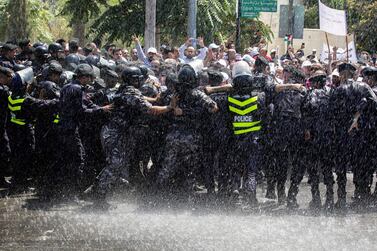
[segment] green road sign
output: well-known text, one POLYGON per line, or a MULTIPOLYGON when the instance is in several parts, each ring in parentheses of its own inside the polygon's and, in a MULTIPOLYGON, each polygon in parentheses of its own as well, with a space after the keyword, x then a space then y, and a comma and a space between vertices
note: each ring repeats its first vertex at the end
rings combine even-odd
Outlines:
POLYGON ((241 12, 241 17, 244 18, 257 18, 259 14, 260 13, 252 12, 241 12))
POLYGON ((269 12, 277 12, 277 0, 241 0, 241 17, 244 17, 244 14, 250 13, 269 12))

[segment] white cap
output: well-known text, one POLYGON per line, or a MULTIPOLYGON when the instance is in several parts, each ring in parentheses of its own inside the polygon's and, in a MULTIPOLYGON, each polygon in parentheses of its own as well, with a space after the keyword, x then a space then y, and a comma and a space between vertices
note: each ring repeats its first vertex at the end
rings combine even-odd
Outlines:
POLYGON ((152 47, 148 49, 147 52, 148 53, 158 54, 157 53, 157 49, 153 47, 152 47))
POLYGON ((314 49, 313 48, 312 52, 316 52, 318 50, 314 49))
POLYGON ((275 53, 276 51, 276 49, 272 49, 270 53, 275 53))
POLYGON ((250 56, 253 57, 254 57, 260 54, 258 50, 258 48, 252 48, 254 49, 250 52, 250 56))
POLYGON ((307 67, 313 66, 311 65, 313 64, 309 61, 307 60, 302 63, 302 68, 307 67))
POLYGON ((249 55, 247 54, 243 56, 242 59, 243 60, 250 64, 254 64, 255 62, 255 60, 249 55))
POLYGON ((221 46, 216 45, 215 43, 211 43, 208 48, 211 49, 217 49, 221 46))
POLYGON ((335 76, 339 77, 340 76, 339 73, 338 69, 336 69, 332 72, 331 76, 335 76))
POLYGON ((230 80, 229 79, 229 75, 227 73, 223 72, 221 72, 221 73, 223 77, 223 82, 230 80))

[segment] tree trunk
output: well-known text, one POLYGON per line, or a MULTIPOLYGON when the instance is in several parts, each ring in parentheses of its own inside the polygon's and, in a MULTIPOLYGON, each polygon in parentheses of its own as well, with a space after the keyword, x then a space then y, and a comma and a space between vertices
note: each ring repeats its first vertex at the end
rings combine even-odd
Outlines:
POLYGON ((156 36, 155 38, 156 32, 156 0, 146 0, 146 14, 145 23, 146 21, 145 30, 145 34, 144 38, 145 42, 145 49, 147 49, 151 47, 156 47, 156 36))
POLYGON ((86 30, 85 23, 80 20, 76 21, 78 22, 73 23, 72 27, 73 29, 73 38, 78 40, 80 46, 84 46, 86 40, 85 37, 85 32, 86 30))
POLYGON ((13 1, 9 1, 8 8, 8 13, 11 13, 7 29, 8 36, 8 40, 17 42, 16 41, 27 38, 28 36, 28 32, 27 11, 27 0, 11 0, 13 1))

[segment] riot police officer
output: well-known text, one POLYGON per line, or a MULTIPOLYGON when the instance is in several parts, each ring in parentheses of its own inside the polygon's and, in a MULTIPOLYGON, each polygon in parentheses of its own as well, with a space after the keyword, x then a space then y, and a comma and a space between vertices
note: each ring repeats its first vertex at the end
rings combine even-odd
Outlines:
POLYGON ((8 87, 11 83, 12 78, 14 73, 11 69, 4 67, 0 67, 0 167, 1 165, 0 172, 0 186, 8 186, 9 184, 5 182, 4 177, 7 171, 7 167, 9 166, 10 150, 9 141, 8 136, 6 130, 6 125, 7 119, 9 115, 8 107, 9 87, 8 87))
POLYGON ((202 126, 208 120, 208 114, 213 113, 218 111, 217 104, 205 94, 197 89, 199 82, 198 76, 203 67, 202 61, 195 61, 181 68, 178 74, 178 79, 179 83, 173 88, 178 97, 177 108, 175 111, 175 116, 169 128, 167 133, 164 153, 162 157, 161 168, 158 174, 157 182, 164 195, 167 191, 169 196, 179 195, 188 196, 192 195, 196 177, 194 176, 200 164, 202 151, 201 147, 202 137, 201 132, 203 132, 202 126))
POLYGON ((122 73, 122 83, 114 97, 114 110, 108 123, 103 127, 102 132, 103 145, 106 156, 107 165, 99 175, 93 185, 88 188, 84 193, 84 197, 96 197, 95 204, 106 208, 108 205, 105 200, 106 194, 110 191, 117 185, 128 186, 130 178, 130 171, 132 168, 137 169, 134 165, 134 154, 138 151, 137 146, 144 142, 128 141, 132 139, 133 131, 129 130, 130 126, 141 116, 148 114, 158 115, 172 111, 172 106, 154 106, 146 101, 144 97, 139 90, 142 74, 139 68, 132 66, 124 69, 122 73))
MULTIPOLYGON (((287 173, 289 168, 290 158, 292 161, 292 169, 300 168, 297 156, 303 144, 304 135, 302 125, 302 107, 304 103, 306 93, 305 91, 287 90, 275 95, 273 99, 274 110, 271 124, 274 153, 276 160, 276 169, 275 173, 277 181, 278 199, 279 204, 285 203, 286 198, 285 189, 285 185, 287 177, 287 173)), ((284 84, 296 83, 300 84, 304 83, 305 75, 293 66, 286 66, 284 69, 284 84)), ((292 201, 288 201, 288 207, 294 204, 293 198, 292 201)), ((292 172, 294 175, 295 171, 292 172)))
POLYGON ((305 131, 305 148, 306 152, 305 156, 301 156, 303 165, 294 170, 295 173, 292 173, 291 185, 288 193, 288 197, 292 206, 297 206, 296 198, 299 185, 302 180, 306 170, 308 171, 311 184, 312 199, 309 205, 310 208, 317 210, 321 208, 321 201, 319 187, 319 169, 322 169, 324 180, 326 187, 326 199, 324 209, 332 211, 334 204, 333 186, 334 182, 333 171, 333 151, 331 142, 333 134, 331 124, 331 114, 328 108, 330 97, 330 89, 326 85, 327 76, 325 72, 319 70, 312 75, 309 79, 312 89, 309 91, 303 107, 303 127, 305 131))
MULTIPOLYGON (((360 135, 357 130, 359 127, 359 121, 366 121, 370 120, 370 115, 371 107, 375 107, 377 103, 377 98, 372 89, 366 84, 354 81, 353 78, 356 71, 356 67, 349 63, 343 63, 338 66, 338 70, 340 75, 340 85, 332 91, 329 105, 333 116, 333 120, 335 131, 335 147, 337 153, 337 157, 335 160, 335 170, 337 175, 338 195, 338 202, 334 205, 338 208, 343 209, 346 207, 346 193, 347 171, 348 169, 352 170, 358 167, 359 156, 356 155, 354 150, 356 145, 360 144, 360 135)), ((358 184, 356 187, 356 198, 359 189, 358 184)))
POLYGON ((27 185, 27 178, 33 176, 35 171, 33 168, 33 161, 35 145, 34 130, 34 121, 38 114, 48 112, 52 109, 56 109, 57 102, 53 101, 49 101, 39 100, 32 97, 26 92, 28 84, 30 84, 33 79, 33 72, 31 67, 16 73, 12 80, 11 87, 12 94, 8 97, 8 106, 10 113, 9 124, 7 131, 9 137, 11 150, 11 166, 13 174, 12 183, 12 189, 21 188, 22 191, 27 185))
POLYGON ((61 179, 57 183, 63 188, 68 188, 63 190, 70 193, 69 189, 78 189, 80 188, 84 173, 84 150, 79 132, 79 129, 83 121, 90 119, 90 117, 103 115, 111 110, 111 106, 100 107, 93 104, 88 98, 85 87, 91 83, 94 79, 93 68, 87 64, 79 64, 75 72, 77 78, 62 88, 59 101, 60 103, 59 118, 59 142, 61 151, 59 151, 58 162, 55 168, 56 172, 60 174, 56 176, 61 179))

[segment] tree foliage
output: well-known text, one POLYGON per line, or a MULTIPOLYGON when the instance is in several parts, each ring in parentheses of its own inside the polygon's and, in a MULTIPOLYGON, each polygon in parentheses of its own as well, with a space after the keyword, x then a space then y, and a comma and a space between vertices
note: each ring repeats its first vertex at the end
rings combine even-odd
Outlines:
MULTIPOLYGON (((118 39, 129 44, 131 41, 131 36, 134 34, 142 36, 144 32, 145 18, 145 1, 129 0, 123 0, 118 4, 110 7, 95 21, 91 27, 90 32, 100 39, 106 38, 110 41, 118 39)), ((197 35, 204 36, 206 41, 218 41, 235 35, 236 21, 235 11, 236 7, 236 0, 198 0, 197 27, 197 35)), ((175 44, 183 41, 186 37, 188 10, 187 0, 157 0, 157 11, 156 24, 163 43, 171 43, 175 44)), ((248 39, 253 33, 257 29, 261 30, 268 39, 271 39, 272 33, 269 27, 257 20, 243 20, 242 23, 244 43, 246 45, 248 39)))

